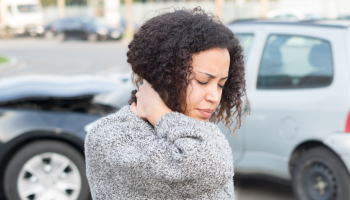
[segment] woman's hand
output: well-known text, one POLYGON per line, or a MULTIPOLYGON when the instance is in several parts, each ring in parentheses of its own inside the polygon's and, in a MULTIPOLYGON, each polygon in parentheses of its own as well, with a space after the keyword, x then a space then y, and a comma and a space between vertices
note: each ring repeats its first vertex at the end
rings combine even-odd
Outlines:
POLYGON ((137 106, 136 102, 133 102, 130 106, 130 110, 136 115, 138 116, 137 111, 137 106))
POLYGON ((136 94, 137 101, 137 105, 135 102, 130 106, 130 110, 136 114, 136 115, 145 120, 148 120, 154 127, 156 123, 163 115, 164 115, 173 111, 172 110, 168 108, 159 95, 152 87, 147 81, 143 80, 143 85, 139 86, 139 90, 136 94))

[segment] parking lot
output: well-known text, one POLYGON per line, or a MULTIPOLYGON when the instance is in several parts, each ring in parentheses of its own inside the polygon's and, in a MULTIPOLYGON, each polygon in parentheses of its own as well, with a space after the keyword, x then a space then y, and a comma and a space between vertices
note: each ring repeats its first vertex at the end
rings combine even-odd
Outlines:
MULTIPOLYGON (((23 38, 5 39, 0 40, 0 55, 6 55, 13 56, 16 60, 13 66, 9 66, 5 68, 0 68, 0 75, 5 77, 10 76, 19 76, 31 74, 48 74, 63 75, 86 74, 106 74, 114 72, 126 73, 130 72, 130 68, 126 62, 127 42, 123 41, 96 42, 76 41, 50 41, 38 38, 31 38, 21 37, 23 38)), ((294 199, 291 187, 290 186, 277 183, 271 181, 256 179, 240 179, 235 181, 235 191, 237 200, 290 200, 294 199)))
POLYGON ((45 74, 68 75, 87 73, 98 73, 121 72, 125 72, 130 71, 126 61, 127 43, 117 41, 89 43, 84 41, 67 41, 63 42, 55 41, 49 41, 39 38, 29 38, 23 37, 13 39, 1 40, 0 50, 0 54, 14 56, 17 60, 17 64, 10 68, 1 69, 1 74, 4 76, 13 76, 29 74, 45 74))

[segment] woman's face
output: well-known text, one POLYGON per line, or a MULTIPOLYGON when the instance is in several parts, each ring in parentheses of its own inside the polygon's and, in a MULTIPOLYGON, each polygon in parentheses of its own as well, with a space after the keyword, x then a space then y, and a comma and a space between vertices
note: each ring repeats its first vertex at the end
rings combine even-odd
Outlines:
POLYGON ((190 83, 187 88, 186 95, 186 101, 187 105, 186 110, 186 115, 199 120, 208 120, 213 112, 215 111, 219 104, 221 99, 223 88, 228 77, 229 68, 230 62, 230 56, 228 50, 219 48, 214 48, 192 55, 193 62, 192 64, 195 77, 190 83))

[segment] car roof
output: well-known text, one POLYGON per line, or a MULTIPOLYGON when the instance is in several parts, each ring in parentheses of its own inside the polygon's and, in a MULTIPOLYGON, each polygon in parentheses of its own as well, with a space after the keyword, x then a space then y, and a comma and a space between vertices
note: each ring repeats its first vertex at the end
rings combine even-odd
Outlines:
POLYGON ((321 27, 334 28, 347 29, 350 25, 350 20, 290 20, 270 19, 245 19, 241 20, 237 20, 230 23, 227 25, 242 25, 240 24, 247 25, 251 24, 272 25, 281 25, 302 26, 321 27))

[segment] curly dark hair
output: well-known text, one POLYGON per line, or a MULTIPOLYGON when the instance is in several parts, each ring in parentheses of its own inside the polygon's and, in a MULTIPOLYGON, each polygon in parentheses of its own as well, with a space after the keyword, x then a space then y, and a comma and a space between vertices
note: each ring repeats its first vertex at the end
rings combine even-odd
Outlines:
POLYGON ((227 128, 232 124, 235 116, 237 121, 234 131, 241 126, 242 106, 243 106, 242 97, 246 95, 245 86, 245 77, 243 56, 242 49, 237 38, 227 27, 223 25, 215 15, 204 13, 206 12, 199 7, 192 10, 180 9, 176 9, 172 12, 167 13, 156 16, 144 23, 134 37, 128 46, 127 60, 131 65, 133 72, 133 81, 137 86, 143 79, 147 80, 158 93, 165 103, 171 110, 183 113, 186 111, 186 90, 191 80, 195 78, 192 65, 192 55, 207 50, 214 48, 219 48, 228 49, 230 56, 229 74, 222 93, 221 101, 218 108, 209 120, 215 123, 222 121, 227 128), (230 111, 235 108, 234 112, 230 111))

